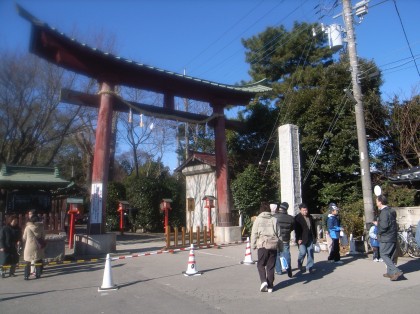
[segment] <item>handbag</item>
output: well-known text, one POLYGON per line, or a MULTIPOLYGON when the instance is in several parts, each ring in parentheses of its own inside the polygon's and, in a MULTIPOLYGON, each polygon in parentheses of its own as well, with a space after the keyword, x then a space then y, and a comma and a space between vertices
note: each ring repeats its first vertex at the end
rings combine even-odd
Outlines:
POLYGON ((47 243, 45 239, 41 238, 39 238, 35 237, 35 241, 38 249, 44 249, 46 247, 47 243))
POLYGON ((262 246, 267 249, 270 250, 277 250, 280 242, 277 236, 264 236, 262 243, 262 246))
POLYGON ((319 244, 317 243, 315 243, 314 246, 314 252, 316 253, 320 253, 321 249, 319 244))
POLYGON ((288 263, 285 257, 281 256, 280 258, 281 266, 282 270, 285 271, 288 269, 288 263))
POLYGON ((263 247, 269 250, 275 250, 282 251, 283 249, 283 242, 279 239, 275 233, 274 224, 271 220, 273 228, 274 236, 269 236, 265 235, 263 238, 262 243, 262 247, 263 247))

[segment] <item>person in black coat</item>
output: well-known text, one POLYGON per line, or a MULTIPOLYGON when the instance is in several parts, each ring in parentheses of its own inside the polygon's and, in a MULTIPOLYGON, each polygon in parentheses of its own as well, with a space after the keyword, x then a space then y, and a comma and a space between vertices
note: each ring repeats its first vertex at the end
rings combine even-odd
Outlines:
POLYGON ((286 260, 288 265, 287 272, 289 278, 292 278, 291 260, 290 249, 290 235, 294 228, 294 217, 288 214, 287 211, 290 205, 286 202, 282 202, 279 207, 273 215, 277 220, 280 226, 283 243, 283 251, 279 251, 277 255, 276 262, 276 266, 275 266, 277 274, 282 274, 282 266, 279 258, 284 257, 286 260))
POLYGON ((313 246, 316 242, 317 238, 316 237, 317 234, 315 224, 312 216, 308 213, 308 209, 307 204, 303 203, 299 205, 300 213, 295 216, 295 227, 296 241, 298 245, 299 249, 298 262, 298 267, 303 273, 307 270, 312 273, 315 270, 313 269, 314 263, 314 250, 313 246), (302 265, 305 258, 307 255, 307 261, 306 268, 302 265))
POLYGON ((398 280, 403 274, 403 272, 395 266, 393 260, 393 256, 396 251, 397 245, 397 236, 398 228, 396 220, 396 213, 394 209, 388 206, 387 198, 383 195, 379 195, 376 200, 376 204, 380 212, 377 227, 377 231, 378 239, 380 243, 380 250, 382 258, 387 267, 387 273, 383 274, 384 277, 388 278, 392 281, 398 280))
POLYGON ((18 246, 20 245, 22 236, 22 232, 18 224, 18 218, 16 215, 12 215, 7 218, 7 225, 2 228, 0 232, 0 273, 3 278, 6 276, 6 267, 2 267, 6 265, 9 267, 9 276, 15 276, 16 265, 19 261, 18 246))

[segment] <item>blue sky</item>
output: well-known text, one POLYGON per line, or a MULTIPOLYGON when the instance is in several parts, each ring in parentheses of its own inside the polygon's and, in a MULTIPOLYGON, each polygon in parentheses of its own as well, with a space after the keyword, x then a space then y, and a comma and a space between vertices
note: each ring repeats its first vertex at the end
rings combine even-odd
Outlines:
MULTIPOLYGON (((101 33, 115 37, 116 43, 116 54, 140 62, 164 69, 182 73, 185 68, 188 75, 221 83, 234 84, 242 80, 249 80, 241 38, 248 38, 265 30, 266 27, 284 25, 289 29, 294 21, 317 22, 327 25, 334 23, 344 25, 342 18, 332 18, 340 13, 342 8, 340 0, 336 8, 332 8, 333 0, 174 0, 59 0, 19 0, 18 3, 41 20, 67 34, 77 34, 76 39, 89 42, 94 36, 101 33)), ((381 90, 384 100, 389 100, 395 93, 405 99, 420 92, 420 77, 413 61, 393 0, 370 0, 369 11, 361 23, 356 25, 357 47, 358 55, 369 60, 373 59, 383 71, 384 84, 381 90)), ((29 23, 17 15, 13 0, 0 0, 0 48, 27 51, 29 42, 30 30, 29 23)), ((420 69, 420 0, 395 0, 413 54, 420 69)), ((175 158, 169 157, 166 162, 172 170, 175 165, 175 158)))

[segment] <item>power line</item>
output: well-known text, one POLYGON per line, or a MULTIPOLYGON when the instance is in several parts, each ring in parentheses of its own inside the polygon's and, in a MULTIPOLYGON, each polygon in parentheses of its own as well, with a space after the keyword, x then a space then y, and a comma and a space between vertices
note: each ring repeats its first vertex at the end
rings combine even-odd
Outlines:
POLYGON ((409 41, 403 24, 398 8, 396 2, 396 0, 393 0, 395 8, 396 11, 400 22, 400 24, 402 28, 405 38, 411 54, 413 60, 419 77, 420 77, 420 72, 414 57, 414 55, 409 41))
POLYGON ((204 49, 198 54, 189 61, 184 67, 185 68, 192 63, 204 53, 211 47, 215 44, 221 39, 231 30, 252 13, 253 13, 255 9, 259 7, 265 0, 262 0, 242 17, 230 27, 225 31, 215 40, 211 43, 204 49))

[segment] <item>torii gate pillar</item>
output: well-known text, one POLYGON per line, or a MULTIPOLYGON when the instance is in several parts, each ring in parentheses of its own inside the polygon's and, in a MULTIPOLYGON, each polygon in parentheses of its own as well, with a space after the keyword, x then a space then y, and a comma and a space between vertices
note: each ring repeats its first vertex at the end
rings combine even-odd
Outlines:
POLYGON ((105 233, 105 215, 107 192, 109 166, 110 144, 112 126, 113 104, 113 98, 114 86, 105 82, 101 83, 100 100, 100 104, 97 124, 92 176, 91 197, 90 218, 88 228, 88 234, 101 234, 105 233))
POLYGON ((223 227, 228 227, 232 226, 232 220, 230 206, 230 194, 228 190, 228 163, 226 143, 225 125, 224 106, 218 105, 213 105, 214 113, 221 115, 216 119, 214 128, 215 132, 215 146, 216 168, 216 178, 218 218, 218 226, 223 227))

